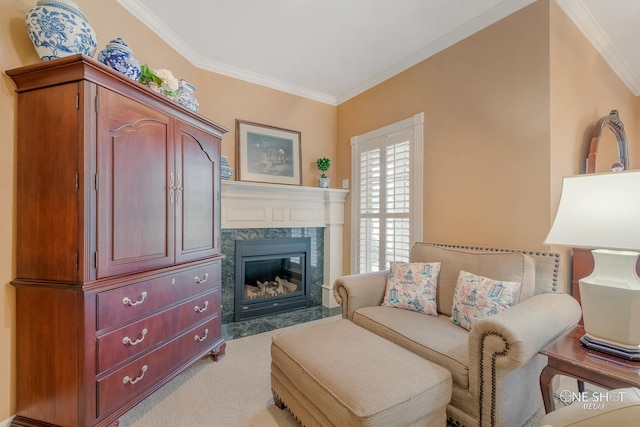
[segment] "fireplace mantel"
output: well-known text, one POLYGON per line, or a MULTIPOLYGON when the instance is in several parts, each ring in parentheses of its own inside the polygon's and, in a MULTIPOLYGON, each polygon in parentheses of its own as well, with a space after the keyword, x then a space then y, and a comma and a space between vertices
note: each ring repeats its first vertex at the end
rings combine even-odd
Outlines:
POLYGON ((342 275, 342 251, 345 201, 349 191, 344 189, 338 189, 231 181, 222 181, 221 221, 222 229, 273 228, 294 228, 321 227, 325 228, 324 239, 324 261, 323 306, 334 307, 338 305, 333 297, 332 286, 335 279, 342 275))
POLYGON ((284 228, 307 227, 324 227, 333 223, 344 224, 344 203, 349 190, 270 184, 253 183, 233 181, 222 181, 222 228, 284 228))

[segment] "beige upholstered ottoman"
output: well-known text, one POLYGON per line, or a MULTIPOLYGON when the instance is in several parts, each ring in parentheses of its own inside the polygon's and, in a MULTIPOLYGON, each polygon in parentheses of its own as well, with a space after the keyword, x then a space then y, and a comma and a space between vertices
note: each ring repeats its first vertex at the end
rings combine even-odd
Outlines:
POLYGON ((308 427, 319 426, 446 426, 446 407, 451 398, 452 382, 449 371, 422 358, 407 350, 356 325, 349 320, 341 319, 297 331, 274 336, 271 347, 271 383, 276 405, 282 409, 286 406, 303 425, 308 427))

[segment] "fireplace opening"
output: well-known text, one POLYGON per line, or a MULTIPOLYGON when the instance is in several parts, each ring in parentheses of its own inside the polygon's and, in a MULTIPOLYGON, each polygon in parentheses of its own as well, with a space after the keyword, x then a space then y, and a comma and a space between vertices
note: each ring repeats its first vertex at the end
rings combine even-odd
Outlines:
POLYGON ((234 322, 276 313, 293 310, 310 306, 309 291, 309 283, 311 240, 309 237, 292 238, 236 240, 234 322))

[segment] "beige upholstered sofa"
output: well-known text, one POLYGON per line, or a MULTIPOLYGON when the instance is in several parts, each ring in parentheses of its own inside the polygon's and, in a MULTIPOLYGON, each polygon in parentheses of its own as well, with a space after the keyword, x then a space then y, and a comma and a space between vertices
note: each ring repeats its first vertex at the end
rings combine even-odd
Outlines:
MULTIPOLYGON (((447 416, 456 426, 500 426, 511 427, 524 425, 535 416, 541 417, 544 413, 538 375, 546 364, 546 357, 537 353, 558 336, 576 325, 582 311, 576 300, 564 293, 559 272, 560 256, 556 254, 422 243, 418 243, 411 249, 410 262, 441 262, 437 285, 437 317, 417 312, 382 305, 389 271, 346 276, 337 279, 334 285, 334 295, 342 307, 342 316, 367 329, 449 370, 453 379, 452 398, 447 408, 447 416), (514 281, 522 284, 517 300, 511 308, 478 321, 469 331, 451 322, 454 292, 460 270, 500 281, 514 281)), ((380 355, 380 363, 384 365, 384 355, 380 355)))

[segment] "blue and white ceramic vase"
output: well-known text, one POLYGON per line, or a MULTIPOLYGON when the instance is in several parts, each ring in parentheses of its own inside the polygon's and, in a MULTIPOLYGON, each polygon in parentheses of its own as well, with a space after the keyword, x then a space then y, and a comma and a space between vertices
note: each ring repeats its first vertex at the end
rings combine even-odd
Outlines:
POLYGON ((176 102, 193 111, 198 113, 199 107, 199 103, 194 95, 195 87, 191 84, 187 82, 183 79, 179 79, 178 94, 176 98, 176 102))
POLYGON ((94 56, 97 46, 97 39, 96 34, 89 24, 87 18, 72 0, 41 0, 36 2, 36 7, 29 10, 26 16, 26 24, 28 33, 36 50, 42 61, 46 61, 80 53, 90 57, 94 56))
POLYGON ((224 180, 230 180, 231 176, 232 176, 233 168, 229 167, 227 156, 222 155, 221 158, 221 179, 224 180))
POLYGON ((116 38, 108 43, 105 48, 98 53, 97 60, 124 75, 132 79, 137 81, 141 73, 140 63, 134 55, 132 50, 128 46, 121 38, 116 38))

